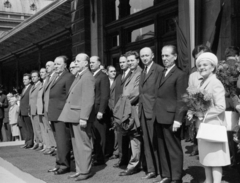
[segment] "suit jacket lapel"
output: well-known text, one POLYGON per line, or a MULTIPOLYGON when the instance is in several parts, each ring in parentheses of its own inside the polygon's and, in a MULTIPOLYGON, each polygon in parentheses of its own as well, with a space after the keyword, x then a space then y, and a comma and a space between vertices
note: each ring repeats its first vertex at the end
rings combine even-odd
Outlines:
POLYGON ((21 97, 22 98, 26 93, 28 89, 28 87, 32 87, 31 86, 30 84, 26 89, 24 89, 22 94, 21 97))
POLYGON ((110 88, 110 89, 111 94, 114 90, 116 85, 116 81, 114 80, 110 88))
POLYGON ((97 75, 94 75, 94 79, 95 78, 99 77, 97 76, 100 75, 102 71, 100 69, 100 71, 95 74, 97 75))
POLYGON ((58 76, 56 73, 56 76, 53 81, 52 86, 51 84, 51 89, 54 85, 55 86, 56 83, 64 76, 67 71, 64 70, 63 72, 59 77, 58 76), (56 80, 56 78, 57 76, 58 78, 56 80))
POLYGON ((154 66, 155 63, 153 63, 149 71, 142 84, 143 85, 154 71, 155 67, 155 64, 154 66))
POLYGON ((173 74, 177 67, 175 65, 169 72, 166 77, 162 76, 162 77, 159 87, 173 74))
POLYGON ((31 93, 37 88, 40 83, 40 81, 36 84, 38 85, 33 85, 31 89, 31 93))
POLYGON ((123 80, 121 78, 121 84, 124 84, 126 80, 130 77, 131 73, 131 71, 129 71, 127 75, 123 80))

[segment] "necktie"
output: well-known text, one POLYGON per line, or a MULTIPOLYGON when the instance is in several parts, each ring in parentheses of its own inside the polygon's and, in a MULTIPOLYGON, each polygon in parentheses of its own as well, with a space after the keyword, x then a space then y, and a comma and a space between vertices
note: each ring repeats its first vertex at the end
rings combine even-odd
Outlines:
POLYGON ((120 80, 124 81, 125 77, 125 72, 123 72, 122 77, 122 79, 120 80))
POLYGON ((166 77, 167 69, 165 68, 163 72, 163 76, 166 77))
POLYGON ((147 67, 146 65, 143 71, 143 79, 144 81, 147 75, 147 67))

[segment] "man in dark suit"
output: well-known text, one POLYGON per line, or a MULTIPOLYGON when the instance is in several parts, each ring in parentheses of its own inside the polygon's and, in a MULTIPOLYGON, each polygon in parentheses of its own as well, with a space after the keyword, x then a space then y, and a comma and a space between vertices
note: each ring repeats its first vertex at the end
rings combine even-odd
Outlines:
POLYGON ((67 100, 58 121, 63 121, 70 124, 71 137, 74 155, 75 158, 76 172, 75 174, 69 176, 69 178, 77 178, 76 181, 86 180, 93 175, 91 172, 91 166, 93 146, 92 137, 92 125, 95 119, 94 108, 94 92, 95 82, 94 78, 88 68, 89 62, 89 58, 87 54, 81 53, 76 56, 76 68, 78 71, 75 77, 75 79, 69 91, 67 100))
POLYGON ((183 104, 181 99, 182 95, 186 92, 187 84, 187 78, 185 73, 178 69, 175 63, 177 58, 177 54, 176 47, 172 45, 167 45, 162 48, 162 56, 163 64, 165 68, 162 78, 159 77, 159 81, 157 83, 157 88, 156 93, 157 97, 155 102, 153 112, 154 110, 153 120, 155 120, 155 135, 157 135, 158 156, 156 157, 157 163, 160 163, 159 166, 161 170, 161 177, 163 179, 157 182, 161 183, 182 183, 183 157, 183 155, 180 138, 180 129, 185 112, 182 109, 183 104))
POLYGON ((150 47, 146 47, 140 50, 140 56, 141 60, 144 65, 144 69, 141 75, 139 89, 140 94, 139 95, 139 113, 143 135, 144 148, 144 152, 147 168, 147 175, 143 178, 147 179, 154 178, 157 174, 161 174, 159 168, 157 168, 157 163, 154 154, 156 154, 157 150, 153 148, 153 144, 157 137, 153 136, 154 132, 154 124, 152 121, 153 106, 156 99, 155 90, 155 86, 159 77, 162 77, 163 67, 153 62, 154 55, 150 47))
POLYGON ((71 147, 70 134, 69 130, 64 122, 58 120, 66 101, 69 90, 70 87, 74 79, 74 76, 66 70, 67 61, 67 57, 65 56, 59 56, 54 60, 55 66, 55 72, 56 74, 52 82, 49 87, 50 87, 49 100, 48 113, 48 117, 49 121, 53 124, 54 132, 55 130, 57 149, 57 155, 56 164, 55 168, 48 170, 49 172, 53 172, 57 175, 66 173, 70 171, 70 155, 71 147))
POLYGON ((32 124, 31 120, 29 116, 29 92, 31 88, 31 75, 29 74, 24 74, 23 77, 23 83, 25 87, 24 88, 21 95, 20 104, 20 110, 19 114, 21 118, 21 122, 20 127, 21 125, 23 129, 23 133, 25 134, 25 145, 21 147, 24 148, 30 148, 32 147, 34 143, 33 144, 34 137, 32 124))
POLYGON ((4 109, 8 107, 8 103, 6 95, 3 94, 3 89, 1 85, 0 87, 0 141, 4 140, 3 139, 2 134, 2 130, 1 130, 2 128, 4 116, 4 109))
POLYGON ((107 135, 106 150, 105 157, 109 159, 115 159, 119 157, 118 146, 117 139, 117 135, 116 130, 112 130, 113 117, 113 113, 115 94, 115 86, 116 68, 113 66, 111 65, 107 67, 106 73, 108 76, 110 84, 110 97, 108 103, 107 113, 109 121, 108 120, 107 127, 107 135))
POLYGON ((105 118, 109 117, 105 115, 108 104, 109 97, 110 93, 110 85, 108 77, 105 73, 102 72, 100 67, 101 63, 100 58, 97 56, 92 56, 90 59, 90 68, 92 72, 95 79, 95 105, 96 119, 93 126, 94 134, 94 160, 93 165, 100 165, 105 163, 105 158, 106 138, 106 133, 107 125, 106 123, 107 119, 105 118))
MULTIPOLYGON (((119 64, 122 71, 122 74, 118 75, 115 81, 114 98, 114 108, 118 101, 121 95, 122 95, 123 89, 124 84, 131 74, 130 69, 128 65, 126 55, 121 55, 119 59, 119 64)), ((120 133, 122 132, 116 131, 117 133, 117 137, 119 156, 119 160, 115 165, 114 163, 113 167, 117 168, 128 164, 128 159, 129 141, 130 143, 129 137, 125 134, 120 133)))

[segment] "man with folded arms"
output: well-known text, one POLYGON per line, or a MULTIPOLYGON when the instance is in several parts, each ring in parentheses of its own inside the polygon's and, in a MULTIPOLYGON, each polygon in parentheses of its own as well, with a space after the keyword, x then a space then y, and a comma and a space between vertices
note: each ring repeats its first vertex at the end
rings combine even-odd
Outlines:
POLYGON ((76 66, 79 72, 75 75, 75 79, 68 93, 68 97, 62 112, 58 120, 63 121, 70 124, 71 137, 76 167, 76 173, 68 177, 71 178, 76 178, 76 181, 84 180, 87 179, 93 175, 91 172, 91 163, 93 147, 92 135, 91 131, 92 125, 95 119, 94 111, 94 101, 95 93, 94 95, 95 82, 94 78, 92 74, 88 69, 89 61, 89 56, 83 53, 81 53, 76 56, 76 66))

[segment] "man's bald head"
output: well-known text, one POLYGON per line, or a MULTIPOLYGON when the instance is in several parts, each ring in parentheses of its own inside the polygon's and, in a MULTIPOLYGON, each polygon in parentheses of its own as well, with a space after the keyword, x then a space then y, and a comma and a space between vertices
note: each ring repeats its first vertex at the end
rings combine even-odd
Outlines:
POLYGON ((54 62, 52 61, 48 61, 46 64, 46 69, 48 74, 51 74, 54 70, 54 62))
POLYGON ((152 49, 149 47, 145 47, 141 49, 140 52, 140 57, 142 61, 142 63, 146 66, 148 66, 152 63, 154 56, 152 49))
POLYGON ((83 69, 88 68, 89 62, 89 57, 88 55, 84 53, 81 53, 77 55, 75 61, 76 66, 76 70, 79 72, 81 72, 83 69))

